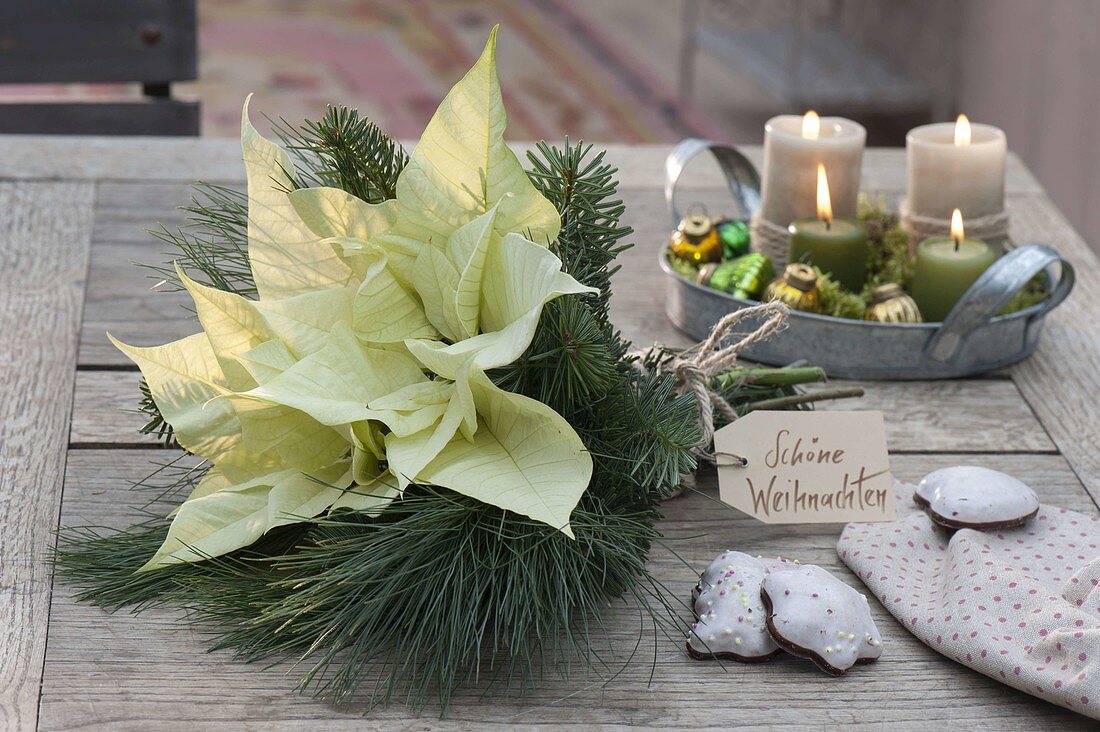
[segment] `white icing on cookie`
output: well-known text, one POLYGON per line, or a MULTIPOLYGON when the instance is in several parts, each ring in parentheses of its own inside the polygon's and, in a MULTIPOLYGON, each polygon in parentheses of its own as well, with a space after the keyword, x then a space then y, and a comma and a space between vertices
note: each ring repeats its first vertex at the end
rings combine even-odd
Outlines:
POLYGON ((695 658, 722 657, 746 661, 761 660, 778 652, 779 648, 767 631, 765 625, 765 612, 760 595, 761 584, 768 571, 762 562, 741 552, 727 551, 717 557, 701 576, 694 604, 697 620, 688 636, 688 650, 695 658))
POLYGON ((700 592, 714 586, 718 580, 724 577, 726 573, 734 568, 734 564, 742 564, 748 561, 753 561, 751 556, 736 551, 728 550, 716 556, 700 576, 698 587, 700 592))
POLYGON ((1039 501, 1034 491, 1016 478, 991 469, 971 466, 958 466, 937 470, 928 474, 920 481, 914 496, 915 501, 926 509, 933 520, 950 528, 1006 528, 1024 523, 1039 510, 1039 501))
POLYGON ((780 646, 794 655, 809 658, 824 671, 833 674, 842 674, 858 661, 875 660, 882 652, 881 638, 872 618, 866 597, 827 571, 815 565, 804 565, 799 568, 770 573, 762 582, 762 592, 771 606, 768 629, 780 646))
POLYGON ((803 565, 797 560, 792 560, 781 557, 772 558, 768 557, 758 557, 759 561, 764 565, 765 569, 769 572, 785 571, 791 569, 797 569, 803 565))

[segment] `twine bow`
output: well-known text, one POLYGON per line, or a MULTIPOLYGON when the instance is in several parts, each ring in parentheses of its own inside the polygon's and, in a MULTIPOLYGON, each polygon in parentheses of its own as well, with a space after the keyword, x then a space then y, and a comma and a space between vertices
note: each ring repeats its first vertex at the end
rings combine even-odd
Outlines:
MULTIPOLYGON (((738 418, 736 410, 718 393, 710 388, 712 378, 733 368, 739 355, 746 348, 765 339, 786 326, 790 308, 779 302, 769 302, 728 313, 716 324, 706 340, 662 362, 656 368, 657 373, 671 374, 677 378, 677 394, 691 393, 695 396, 699 410, 699 424, 702 441, 694 452, 702 459, 713 461, 714 413, 715 409, 725 419, 732 422, 738 418), (735 336, 735 328, 744 320, 756 317, 764 318, 761 325, 732 344, 721 346, 735 336)), ((642 361, 660 347, 655 346, 638 353, 642 361)))

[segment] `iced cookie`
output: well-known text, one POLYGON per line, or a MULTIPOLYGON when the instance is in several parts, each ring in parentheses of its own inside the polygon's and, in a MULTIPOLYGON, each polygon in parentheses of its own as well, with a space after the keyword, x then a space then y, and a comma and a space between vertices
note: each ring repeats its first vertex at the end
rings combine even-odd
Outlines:
POLYGON ((768 614, 766 623, 769 633, 780 647, 793 655, 811 660, 824 671, 833 675, 840 675, 857 663, 875 661, 882 653, 881 638, 873 621, 866 597, 825 570, 815 565, 804 565, 796 569, 774 572, 766 576, 761 586, 761 598, 768 614))
POLYGON ((690 655, 697 659, 719 658, 747 662, 763 661, 780 652, 780 648, 771 637, 765 627, 766 614, 760 598, 760 586, 769 571, 763 562, 741 552, 727 551, 717 557, 702 575, 694 594, 694 608, 697 619, 688 636, 687 649, 690 655))
MULTIPOLYGON (((698 583, 693 590, 692 599, 693 604, 701 592, 713 586, 731 570, 734 562, 743 562, 753 560, 752 556, 731 550, 727 550, 716 557, 701 575, 698 583)), ((780 557, 772 558, 759 556, 754 559, 763 565, 766 572, 777 571, 800 566, 800 562, 780 557)))
POLYGON ((699 581, 693 591, 692 600, 694 604, 701 592, 714 586, 718 580, 722 579, 728 571, 733 570, 733 562, 742 562, 752 558, 742 553, 728 550, 715 557, 701 575, 699 581))
POLYGON ((1022 525, 1036 515, 1039 509, 1039 501, 1034 491, 1016 478, 994 470, 970 466, 959 466, 937 470, 925 476, 920 482, 914 495, 914 501, 926 510, 933 521, 946 527, 956 529, 998 530, 1022 525))

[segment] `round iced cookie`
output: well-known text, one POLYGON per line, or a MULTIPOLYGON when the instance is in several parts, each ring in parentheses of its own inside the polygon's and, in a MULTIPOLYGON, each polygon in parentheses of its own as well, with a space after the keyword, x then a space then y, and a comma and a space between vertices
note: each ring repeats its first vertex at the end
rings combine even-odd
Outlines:
POLYGON ((882 653, 881 638, 872 618, 866 597, 827 571, 815 565, 804 565, 794 569, 769 573, 762 582, 761 597, 768 614, 766 623, 769 633, 780 647, 793 655, 811 660, 822 670, 833 675, 841 675, 857 663, 875 661, 882 653))
POLYGON ((1022 525, 1036 515, 1039 509, 1039 501, 1034 491, 1020 480, 995 470, 972 466, 958 466, 932 471, 920 481, 914 495, 914 501, 925 509, 933 521, 946 527, 956 529, 998 530, 1022 525))
POLYGON ((765 660, 779 653, 780 649, 765 628, 765 610, 760 598, 761 584, 768 571, 763 562, 740 552, 727 551, 717 557, 702 575, 694 597, 694 609, 697 619, 688 635, 687 650, 696 659, 730 659, 742 662, 756 662, 765 660))

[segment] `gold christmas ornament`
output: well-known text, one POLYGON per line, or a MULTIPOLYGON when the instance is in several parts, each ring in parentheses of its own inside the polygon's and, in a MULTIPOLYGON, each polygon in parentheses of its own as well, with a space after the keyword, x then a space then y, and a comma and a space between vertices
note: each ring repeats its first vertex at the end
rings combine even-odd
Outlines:
POLYGON ((682 220, 670 239, 670 248, 677 257, 696 264, 721 261, 723 254, 722 242, 712 220, 704 211, 690 214, 682 220))
POLYGON ((872 288, 872 304, 866 309, 865 320, 887 323, 917 323, 922 322, 922 317, 918 307, 912 298, 903 292, 902 288, 896 283, 889 283, 882 285, 872 288))
POLYGON ((820 312, 821 301, 817 281, 817 274, 813 267, 802 263, 793 263, 786 266, 783 276, 770 284, 764 294, 764 301, 776 300, 787 304, 791 309, 815 313, 820 312))

